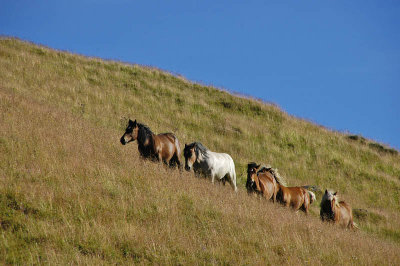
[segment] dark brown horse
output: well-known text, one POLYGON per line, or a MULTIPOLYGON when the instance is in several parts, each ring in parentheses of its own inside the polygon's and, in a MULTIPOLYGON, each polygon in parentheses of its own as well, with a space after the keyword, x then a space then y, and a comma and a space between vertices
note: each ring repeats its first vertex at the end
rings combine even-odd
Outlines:
POLYGON ((334 193, 331 191, 326 190, 324 195, 322 198, 320 208, 321 206, 320 212, 320 216, 322 221, 330 221, 340 225, 343 227, 352 229, 355 227, 355 223, 353 222, 353 218, 352 209, 350 205, 343 201, 339 201, 337 194, 337 192, 334 193))
POLYGON ((278 189, 277 183, 275 178, 267 173, 266 167, 262 167, 259 171, 260 166, 253 162, 248 164, 247 174, 248 174, 246 185, 246 187, 249 193, 255 192, 261 194, 265 198, 269 200, 270 198, 274 202, 276 201, 276 197, 278 189))
POLYGON ((124 134, 119 141, 124 145, 132 141, 137 140, 139 153, 144 158, 148 158, 159 161, 163 161, 164 163, 171 166, 178 165, 178 168, 181 168, 180 158, 181 152, 178 139, 173 133, 164 133, 156 135, 146 126, 142 124, 138 123, 129 119, 129 122, 124 134))

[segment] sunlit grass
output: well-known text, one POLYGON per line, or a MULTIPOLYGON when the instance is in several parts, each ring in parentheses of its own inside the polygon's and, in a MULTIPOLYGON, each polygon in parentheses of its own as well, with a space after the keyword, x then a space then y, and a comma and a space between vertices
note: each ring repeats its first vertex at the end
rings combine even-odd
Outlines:
POLYGON ((348 136, 292 117, 275 106, 242 97, 236 97, 226 92, 191 82, 156 69, 88 58, 52 50, 16 40, 3 38, 0 43, 0 261, 4 263, 43 263, 60 264, 71 263, 181 263, 234 264, 297 263, 399 264, 400 245, 400 158, 396 150, 359 136, 348 136), (191 174, 171 170, 157 164, 139 160, 136 144, 121 146, 119 141, 129 117, 149 125, 155 133, 174 132, 183 146, 185 142, 200 141, 212 150, 229 153, 235 161, 240 191, 235 195, 230 188, 197 179, 191 174), (272 164, 288 181, 289 185, 311 185, 338 190, 340 195, 355 208, 355 220, 362 230, 356 232, 345 231, 319 222, 319 193, 308 217, 247 195, 244 189, 248 161, 272 164))

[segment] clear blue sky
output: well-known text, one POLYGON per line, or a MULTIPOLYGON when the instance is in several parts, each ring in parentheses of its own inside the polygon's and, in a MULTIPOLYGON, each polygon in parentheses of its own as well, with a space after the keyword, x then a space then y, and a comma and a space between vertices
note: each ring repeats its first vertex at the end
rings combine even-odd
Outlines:
POLYGON ((14 36, 54 48, 91 56, 153 66, 182 75, 190 79, 275 103, 288 113, 336 130, 362 135, 400 149, 400 1, 277 1, 142 1, 114 0, 40 1, 0 0, 0 34, 14 36))

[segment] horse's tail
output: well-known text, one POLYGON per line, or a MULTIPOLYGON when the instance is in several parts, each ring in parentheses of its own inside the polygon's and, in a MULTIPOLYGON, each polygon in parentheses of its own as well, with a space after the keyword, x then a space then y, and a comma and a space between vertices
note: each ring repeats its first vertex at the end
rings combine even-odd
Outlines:
POLYGON ((237 192, 236 175, 235 165, 233 160, 229 155, 231 162, 231 168, 230 173, 231 183, 233 188, 235 192, 237 192))
POLYGON ((236 177, 236 173, 234 168, 233 170, 232 173, 233 171, 233 176, 232 180, 234 191, 237 192, 236 177))
POLYGON ((312 191, 308 190, 306 190, 308 193, 310 197, 310 204, 311 204, 316 201, 316 197, 314 193, 312 191))
POLYGON ((352 227, 355 229, 359 230, 360 229, 358 225, 358 224, 353 221, 352 223, 352 227))
POLYGON ((174 144, 176 148, 176 154, 179 160, 181 154, 181 150, 180 145, 178 139, 175 135, 173 135, 174 139, 174 144))
POLYGON ((181 152, 181 150, 179 142, 177 137, 173 134, 172 134, 174 138, 174 146, 175 144, 176 151, 174 157, 176 158, 174 158, 177 164, 179 169, 181 169, 182 166, 180 162, 181 152))

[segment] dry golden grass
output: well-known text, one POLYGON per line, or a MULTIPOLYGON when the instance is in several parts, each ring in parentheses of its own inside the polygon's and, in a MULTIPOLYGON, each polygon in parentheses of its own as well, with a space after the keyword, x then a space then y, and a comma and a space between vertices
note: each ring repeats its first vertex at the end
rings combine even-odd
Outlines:
POLYGON ((124 65, 57 52, 11 39, 2 39, 0 46, 0 263, 98 264, 111 263, 197 264, 306 264, 400 264, 399 225, 399 156, 347 138, 343 135, 288 116, 277 108, 253 100, 238 98, 212 88, 200 86, 153 69, 124 65), (119 142, 127 117, 136 118, 148 124, 154 132, 174 131, 182 143, 199 139, 211 149, 229 152, 235 160, 241 186, 237 194, 228 186, 212 185, 206 180, 195 178, 192 174, 168 169, 159 164, 140 160, 135 143, 123 147, 119 142), (356 221, 362 229, 356 232, 348 231, 320 222, 318 216, 318 203, 314 204, 309 216, 291 211, 247 194, 243 188, 245 164, 251 160, 273 164, 293 185, 310 184, 338 189, 344 199, 357 208, 367 209, 368 213, 360 213, 356 221), (167 107, 163 112, 158 111, 162 106, 167 107))

